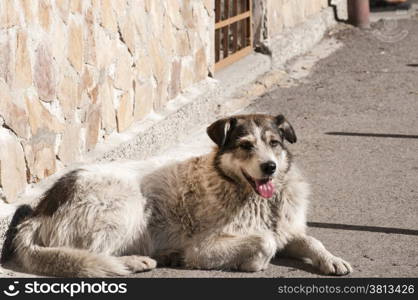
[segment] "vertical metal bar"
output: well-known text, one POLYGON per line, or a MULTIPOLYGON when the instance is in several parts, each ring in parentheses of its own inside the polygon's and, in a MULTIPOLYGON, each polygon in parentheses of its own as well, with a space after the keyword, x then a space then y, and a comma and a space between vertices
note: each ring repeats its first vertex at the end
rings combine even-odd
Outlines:
POLYGON ((228 0, 224 0, 225 8, 224 7, 225 11, 225 19, 228 19, 229 17, 229 13, 230 1, 228 0))
POLYGON ((215 23, 219 22, 221 18, 221 0, 215 0, 215 23))
MULTIPOLYGON (((247 19, 242 19, 244 20, 240 21, 241 29, 241 48, 245 48, 247 45, 247 40, 246 42, 247 36, 247 19)), ((242 0, 242 4, 243 12, 247 11, 247 0, 242 0)))
MULTIPOLYGON (((238 46, 238 22, 236 22, 232 25, 233 29, 233 52, 234 54, 237 50, 238 46)), ((238 0, 234 0, 233 5, 233 16, 234 16, 238 15, 238 0)))
POLYGON ((218 29, 216 30, 215 31, 215 62, 218 62, 220 59, 220 30, 218 29))
MULTIPOLYGON (((228 57, 229 53, 229 25, 223 28, 223 58, 224 58, 228 57)), ((226 17, 226 20, 229 16, 229 0, 227 0, 223 3, 225 4, 224 13, 226 17)))
MULTIPOLYGON (((215 30, 215 62, 218 62, 220 59, 220 45, 221 41, 220 36, 220 30, 215 30)), ((221 0, 215 0, 215 23, 219 22, 221 18, 221 0)))
POLYGON ((233 0, 233 16, 239 15, 238 14, 238 0, 233 0))
POLYGON ((252 16, 252 0, 248 0, 249 2, 249 6, 250 16, 248 22, 248 26, 249 26, 248 30, 249 34, 249 44, 251 47, 252 49, 253 45, 253 39, 252 16))

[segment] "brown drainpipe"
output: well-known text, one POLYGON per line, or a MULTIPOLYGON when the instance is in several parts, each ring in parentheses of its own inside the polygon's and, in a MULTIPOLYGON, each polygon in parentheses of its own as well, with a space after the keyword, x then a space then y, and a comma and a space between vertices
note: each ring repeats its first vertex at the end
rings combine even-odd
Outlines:
POLYGON ((355 26, 362 28, 368 28, 370 24, 369 17, 370 13, 370 9, 369 0, 348 0, 348 18, 349 23, 355 26))

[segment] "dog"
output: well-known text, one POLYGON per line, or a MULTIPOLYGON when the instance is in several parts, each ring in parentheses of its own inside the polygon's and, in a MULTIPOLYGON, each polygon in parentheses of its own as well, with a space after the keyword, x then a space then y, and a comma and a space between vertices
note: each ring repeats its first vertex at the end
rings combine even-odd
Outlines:
POLYGON ((30 214, 25 206, 23 217, 10 228, 3 252, 6 256, 3 261, 13 259, 27 272, 50 276, 69 277, 90 277, 123 276, 152 269, 159 265, 179 266, 190 269, 209 269, 255 272, 266 269, 270 261, 279 251, 296 258, 307 259, 323 274, 344 275, 353 272, 350 264, 326 250, 321 242, 306 234, 306 211, 308 203, 309 187, 295 165, 285 143, 295 143, 297 139, 293 128, 283 115, 273 116, 261 114, 231 116, 218 120, 207 128, 207 134, 216 145, 209 154, 170 164, 145 173, 138 162, 124 162, 89 165, 70 171, 57 180, 43 196, 30 214))

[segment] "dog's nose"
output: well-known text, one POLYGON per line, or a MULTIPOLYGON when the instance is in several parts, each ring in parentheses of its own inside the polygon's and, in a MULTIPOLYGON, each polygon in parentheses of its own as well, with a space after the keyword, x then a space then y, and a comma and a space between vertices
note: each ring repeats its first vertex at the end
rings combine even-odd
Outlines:
POLYGON ((275 173, 276 169, 276 163, 272 161, 269 161, 261 164, 261 169, 263 173, 267 175, 271 175, 275 173))

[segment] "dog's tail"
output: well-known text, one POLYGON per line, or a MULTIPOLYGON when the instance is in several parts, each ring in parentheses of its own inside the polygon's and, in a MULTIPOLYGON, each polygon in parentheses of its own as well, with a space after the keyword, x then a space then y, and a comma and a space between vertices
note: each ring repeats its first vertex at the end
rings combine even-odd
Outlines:
POLYGON ((7 230, 5 234, 3 246, 0 259, 0 263, 3 264, 12 259, 14 252, 13 241, 16 235, 17 231, 17 227, 22 221, 28 217, 33 214, 33 209, 28 205, 20 205, 16 210, 14 214, 7 230))
MULTIPOLYGON (((6 253, 12 253, 16 260, 26 271, 37 274, 44 275, 62 277, 100 277, 129 275, 130 273, 128 269, 121 260, 116 257, 103 254, 98 254, 90 252, 86 250, 63 247, 43 247, 37 243, 38 237, 38 232, 41 225, 41 220, 35 217, 26 220, 15 229, 15 236, 9 243, 9 247, 6 253)), ((6 255, 5 259, 11 258, 6 255)))

